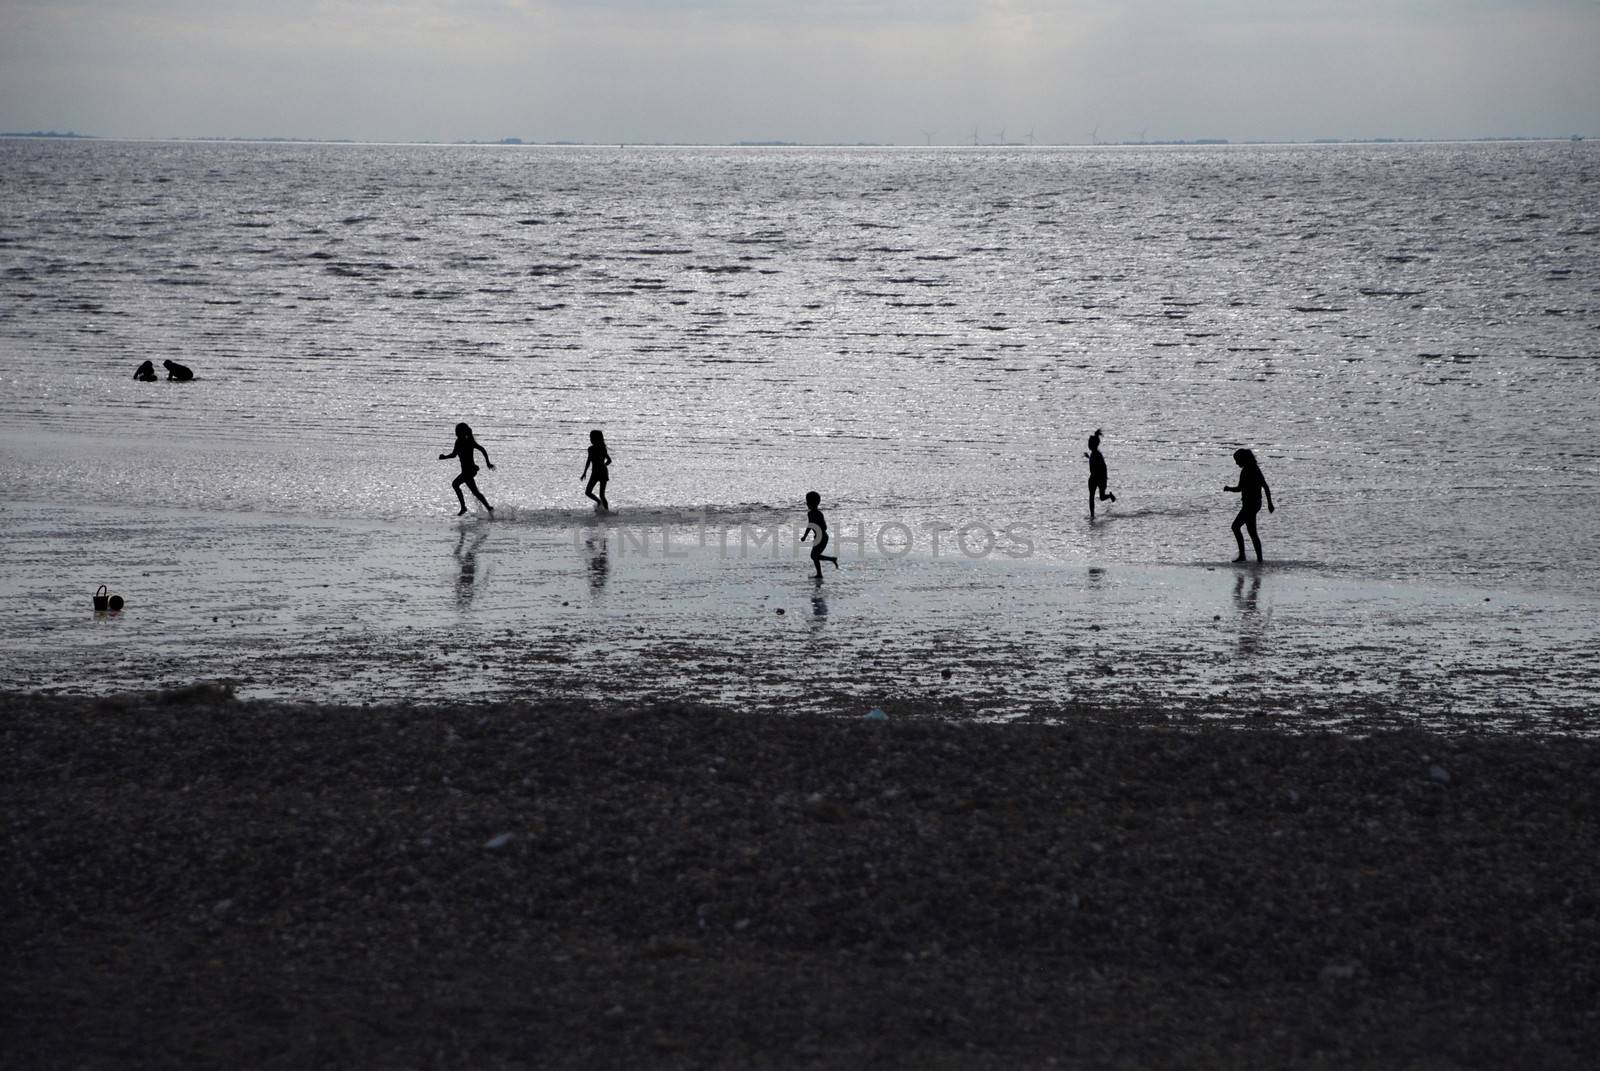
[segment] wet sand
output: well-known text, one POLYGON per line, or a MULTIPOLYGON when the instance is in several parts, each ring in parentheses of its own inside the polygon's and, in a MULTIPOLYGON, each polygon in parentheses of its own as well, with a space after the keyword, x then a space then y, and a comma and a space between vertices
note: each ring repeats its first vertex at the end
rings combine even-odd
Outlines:
POLYGON ((939 557, 925 544, 898 558, 836 538, 843 565, 816 584, 794 536, 799 513, 718 516, 707 529, 663 513, 532 512, 392 522, 13 504, 0 505, 6 572, 0 580, 0 689, 99 694, 227 677, 244 697, 346 702, 567 699, 633 704, 691 701, 732 709, 907 711, 933 704, 971 718, 1072 717, 1080 710, 1164 710, 1298 727, 1405 725, 1451 729, 1592 733, 1600 667, 1600 600, 1529 593, 1423 587, 1336 572, 1325 563, 1291 560, 1239 567, 1219 560, 1113 565, 1053 556, 1042 532, 1035 557, 969 559, 946 541, 939 557), (128 600, 121 615, 95 616, 89 594, 103 581, 128 600))
POLYGON ((553 702, 347 707, 234 701, 224 688, 78 699, 0 694, 0 797, 8 817, 0 854, 7 892, 0 918, 0 1064, 13 1067, 1336 1067, 1592 1067, 1600 1049, 1600 742, 1579 737, 1283 733, 1177 714, 1081 711, 1072 723, 966 721, 934 705, 875 721, 761 703, 740 711, 553 702))

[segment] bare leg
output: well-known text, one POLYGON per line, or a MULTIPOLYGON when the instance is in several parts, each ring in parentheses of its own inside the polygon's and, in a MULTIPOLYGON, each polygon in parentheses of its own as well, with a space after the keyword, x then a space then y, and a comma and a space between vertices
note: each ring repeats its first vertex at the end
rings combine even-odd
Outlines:
POLYGON ((829 561, 838 569, 838 558, 822 553, 831 539, 824 534, 813 550, 812 555, 819 578, 821 574, 820 562, 829 561))
MULTIPOLYGON (((1246 560, 1243 538, 1241 529, 1247 522, 1247 515, 1241 510, 1232 523, 1231 529, 1237 544, 1238 552, 1234 562, 1242 562, 1246 560)), ((1253 530, 1253 521, 1251 521, 1252 526, 1253 530)))
MULTIPOLYGON (((1254 514, 1246 520, 1246 524, 1255 552, 1257 562, 1262 561, 1262 548, 1256 526, 1254 514)), ((1243 555, 1242 544, 1240 552, 1242 558, 1243 555)))
POLYGON ((460 507, 458 516, 467 513, 464 497, 461 490, 461 485, 469 479, 464 475, 458 475, 452 482, 452 488, 457 496, 460 507))
MULTIPOLYGON (((469 477, 458 478, 457 484, 464 484, 472 492, 474 496, 489 512, 493 512, 493 508, 487 501, 476 486, 475 478, 469 477)), ((467 512, 463 498, 461 513, 467 512)), ((459 486, 457 486, 458 499, 462 497, 459 486)))
POLYGON ((1095 503, 1096 499, 1095 492, 1095 485, 1091 482, 1089 486, 1089 493, 1088 497, 1089 505, 1089 514, 1092 520, 1096 514, 1095 503))

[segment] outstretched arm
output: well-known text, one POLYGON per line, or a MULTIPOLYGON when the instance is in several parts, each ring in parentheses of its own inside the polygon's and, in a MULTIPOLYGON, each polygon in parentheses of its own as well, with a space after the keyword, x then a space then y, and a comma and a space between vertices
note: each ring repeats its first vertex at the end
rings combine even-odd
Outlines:
POLYGON ((439 455, 439 459, 444 460, 456 457, 459 449, 459 442, 452 450, 451 452, 439 455))
POLYGON ((487 451, 481 445, 474 442, 474 448, 483 454, 486 466, 491 470, 495 467, 490 460, 487 451))

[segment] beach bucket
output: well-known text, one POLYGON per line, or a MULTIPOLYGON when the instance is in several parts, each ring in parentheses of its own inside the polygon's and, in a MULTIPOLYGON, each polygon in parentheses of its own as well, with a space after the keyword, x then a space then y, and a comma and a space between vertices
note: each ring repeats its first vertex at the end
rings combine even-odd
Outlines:
POLYGON ((109 603, 109 599, 106 585, 101 584, 93 595, 93 606, 96 611, 104 611, 108 609, 109 603))

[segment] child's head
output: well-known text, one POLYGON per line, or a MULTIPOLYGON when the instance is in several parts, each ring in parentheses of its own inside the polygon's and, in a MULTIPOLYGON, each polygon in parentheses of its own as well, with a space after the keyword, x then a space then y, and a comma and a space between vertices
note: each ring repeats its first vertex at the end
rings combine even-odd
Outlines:
POLYGON ((806 506, 810 509, 816 509, 820 504, 820 494, 815 491, 808 491, 805 497, 806 506))
POLYGON ((1100 429, 1096 429, 1091 435, 1088 440, 1088 446, 1091 451, 1096 450, 1101 440, 1102 433, 1100 429))
POLYGON ((1246 448, 1240 448, 1233 452, 1233 458, 1239 467, 1248 467, 1257 465, 1252 451, 1246 448))
POLYGON ((458 438, 468 438, 472 436, 471 430, 468 424, 462 422, 455 425, 455 433, 458 438))
POLYGON ((598 445, 603 444, 604 440, 602 431, 599 429, 595 429, 590 431, 590 437, 591 443, 598 445))

